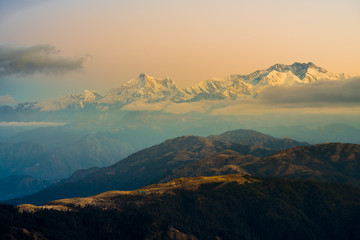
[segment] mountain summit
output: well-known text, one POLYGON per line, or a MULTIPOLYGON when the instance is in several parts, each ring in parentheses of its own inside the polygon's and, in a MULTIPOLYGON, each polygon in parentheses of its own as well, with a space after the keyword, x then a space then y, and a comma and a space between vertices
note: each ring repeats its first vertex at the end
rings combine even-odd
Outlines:
POLYGON ((143 73, 141 73, 137 79, 133 79, 124 84, 119 88, 111 89, 102 100, 103 103, 112 103, 116 102, 125 103, 130 103, 134 101, 141 100, 148 102, 157 102, 165 100, 171 99, 180 91, 170 78, 167 77, 163 79, 155 78, 143 73))

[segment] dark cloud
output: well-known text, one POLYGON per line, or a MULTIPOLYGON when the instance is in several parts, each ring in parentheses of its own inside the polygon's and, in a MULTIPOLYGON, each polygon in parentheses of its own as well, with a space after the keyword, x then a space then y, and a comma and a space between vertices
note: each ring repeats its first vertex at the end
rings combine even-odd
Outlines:
POLYGON ((39 45, 28 47, 22 47, 10 45, 0 45, 0 78, 4 76, 15 75, 21 76, 24 75, 31 75, 36 73, 49 74, 64 74, 72 71, 81 69, 83 65, 84 58, 78 58, 70 59, 59 56, 59 51, 54 47, 50 45, 39 45))
POLYGON ((263 91, 259 96, 259 100, 267 104, 278 104, 292 106, 302 106, 311 107, 326 106, 330 107, 334 105, 351 106, 360 104, 360 77, 356 77, 348 80, 335 81, 325 80, 303 85, 289 86, 291 87, 280 86, 269 88, 263 91))

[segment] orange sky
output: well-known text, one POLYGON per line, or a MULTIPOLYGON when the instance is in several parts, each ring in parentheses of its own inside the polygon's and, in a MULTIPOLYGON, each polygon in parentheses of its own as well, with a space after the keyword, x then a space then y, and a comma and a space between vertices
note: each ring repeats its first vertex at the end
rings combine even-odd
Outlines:
POLYGON ((276 63, 312 62, 333 72, 343 72, 353 75, 360 75, 360 2, 356 0, 294 0, 290 1, 280 0, 224 1, 206 0, 190 1, 160 0, 148 1, 144 0, 118 1, 81 0, 77 1, 63 0, 37 1, 35 5, 30 4, 8 7, 12 4, 9 0, 7 11, 0 19, 0 44, 14 44, 26 46, 41 44, 51 44, 61 51, 61 55, 69 58, 87 56, 82 72, 77 72, 59 77, 39 76, 28 76, 24 79, 17 79, 17 87, 21 86, 21 80, 27 86, 33 85, 43 89, 59 86, 51 91, 58 95, 85 88, 91 88, 103 92, 119 85, 143 72, 160 77, 170 76, 180 87, 188 86, 202 80, 214 77, 221 77, 231 74, 247 74, 256 70, 266 68, 276 63))

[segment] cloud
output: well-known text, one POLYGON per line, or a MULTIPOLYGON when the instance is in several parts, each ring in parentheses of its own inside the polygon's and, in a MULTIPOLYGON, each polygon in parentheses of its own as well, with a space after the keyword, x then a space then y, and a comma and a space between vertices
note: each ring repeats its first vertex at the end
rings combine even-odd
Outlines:
POLYGON ((2 95, 4 96, 0 96, 0 105, 8 105, 13 103, 14 101, 13 97, 12 97, 8 95, 2 95))
POLYGON ((347 107, 360 105, 360 76, 352 79, 337 81, 324 80, 309 84, 290 86, 278 86, 266 89, 258 96, 258 100, 264 104, 269 105, 281 105, 291 107, 322 107, 343 106, 347 107))
POLYGON ((84 58, 78 58, 70 59, 59 56, 59 51, 54 46, 48 45, 38 45, 27 47, 23 47, 11 45, 0 45, 0 78, 6 76, 14 75, 21 76, 28 75, 32 75, 36 73, 49 74, 54 74, 58 75, 81 69, 83 66, 84 58))
POLYGON ((256 98, 242 99, 238 99, 227 105, 215 107, 211 114, 214 115, 255 115, 260 116, 266 114, 280 114, 279 116, 294 114, 338 114, 342 115, 347 114, 354 114, 359 115, 360 111, 360 77, 356 77, 348 80, 328 80, 318 81, 314 83, 304 84, 292 86, 276 86, 265 89, 256 98))
POLYGON ((0 126, 5 127, 23 126, 62 126, 66 124, 67 123, 50 122, 0 122, 0 126))
POLYGON ((222 107, 227 104, 231 103, 233 101, 215 101, 203 100, 203 101, 187 103, 176 103, 169 101, 153 103, 149 103, 138 101, 126 105, 121 109, 124 111, 162 111, 168 113, 176 114, 199 113, 205 113, 211 111, 211 109, 216 108, 222 107))

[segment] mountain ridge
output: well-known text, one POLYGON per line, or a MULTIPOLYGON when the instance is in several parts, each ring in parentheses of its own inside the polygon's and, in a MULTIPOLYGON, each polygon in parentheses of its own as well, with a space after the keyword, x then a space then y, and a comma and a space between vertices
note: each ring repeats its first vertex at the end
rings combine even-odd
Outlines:
POLYGON ((105 191, 116 190, 126 191, 136 189, 151 184, 168 182, 174 179, 185 177, 214 176, 228 174, 246 174, 254 176, 267 177, 272 176, 285 178, 343 183, 360 186, 360 178, 358 172, 360 168, 360 145, 354 144, 328 143, 316 145, 293 147, 268 156, 253 156, 248 154, 249 148, 244 146, 222 142, 222 146, 200 145, 204 142, 192 138, 196 141, 188 144, 188 151, 180 142, 171 149, 166 151, 167 146, 171 141, 141 151, 109 167, 101 169, 81 179, 70 184, 57 185, 21 199, 10 200, 9 203, 16 204, 30 203, 35 204, 41 204, 56 199, 74 197, 83 197, 97 194, 105 191), (172 152, 177 149, 181 151, 172 152))
MULTIPOLYGON (((227 141, 220 141, 208 138, 193 136, 184 136, 167 140, 162 143, 135 153, 111 166, 99 170, 81 179, 70 184, 61 184, 54 188, 44 190, 38 193, 40 197, 34 198, 47 198, 56 195, 53 199, 60 198, 63 193, 68 194, 69 197, 92 195, 103 191, 116 189, 127 190, 136 188, 150 184, 168 181, 180 177, 195 177, 201 175, 216 175, 234 173, 248 174, 247 170, 240 165, 250 161, 258 161, 260 157, 270 156, 281 148, 275 145, 277 149, 265 148, 266 144, 252 145, 244 145, 244 140, 240 143, 234 143, 227 141), (223 159, 230 155, 230 160, 224 162, 218 161, 223 166, 216 166, 211 161, 217 158, 223 159), (187 170, 187 166, 196 166, 196 163, 203 163, 201 166, 196 168, 200 171, 187 170), (195 176, 190 174, 195 172, 195 176), (208 163, 206 159, 210 159, 208 163)), ((273 140, 272 136, 264 135, 254 131, 242 130, 244 132, 249 131, 249 135, 254 135, 251 141, 260 141, 269 142, 267 139, 273 140)), ((304 143, 289 140, 292 146, 307 145, 304 143)), ((32 199, 35 196, 28 196, 32 199)))
POLYGON ((193 86, 185 88, 178 88, 174 82, 168 77, 164 78, 158 78, 142 73, 136 79, 132 79, 124 84, 120 87, 111 89, 103 96, 92 90, 85 90, 81 93, 64 96, 51 100, 32 103, 27 103, 19 104, 11 109, 2 109, 9 111, 17 109, 22 110, 26 109, 28 111, 32 109, 40 111, 57 111, 66 109, 71 111, 92 110, 106 111, 110 107, 121 108, 126 105, 137 101, 148 103, 165 102, 167 101, 176 103, 193 102, 204 100, 218 100, 244 98, 256 98, 266 88, 273 86, 283 85, 292 86, 290 85, 306 84, 325 79, 330 80, 343 80, 351 77, 343 73, 339 74, 331 73, 323 68, 319 67, 312 63, 300 63, 296 62, 291 65, 280 64, 276 64, 266 69, 256 71, 247 75, 234 74, 223 78, 203 80, 193 86))
POLYGON ((2 215, 0 238, 9 239, 29 239, 31 236, 36 239, 156 239, 172 240, 225 239, 357 239, 360 233, 358 228, 360 191, 357 187, 334 183, 322 183, 314 181, 295 180, 275 178, 258 178, 233 174, 224 176, 210 177, 187 178, 177 179, 167 183, 149 186, 130 192, 113 191, 86 198, 64 199, 51 202, 44 206, 21 205, 16 208, 12 206, 0 205, 0 211, 2 215))

